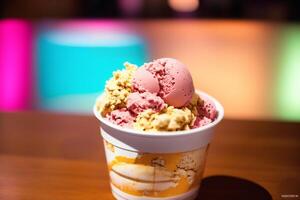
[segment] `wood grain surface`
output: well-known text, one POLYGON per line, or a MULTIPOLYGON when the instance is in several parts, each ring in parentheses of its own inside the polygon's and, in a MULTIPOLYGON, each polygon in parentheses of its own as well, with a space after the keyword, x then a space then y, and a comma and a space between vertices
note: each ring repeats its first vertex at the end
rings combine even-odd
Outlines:
MULTIPOLYGON (((66 200, 73 199, 113 199, 109 186, 109 182, 103 148, 97 120, 91 116, 82 116, 35 112, 27 112, 23 113, 0 113, 0 200, 62 199, 66 200)), ((266 121, 245 121, 225 119, 218 127, 214 138, 209 150, 207 165, 198 199, 202 200, 223 199, 275 199, 300 199, 300 124, 266 121)))

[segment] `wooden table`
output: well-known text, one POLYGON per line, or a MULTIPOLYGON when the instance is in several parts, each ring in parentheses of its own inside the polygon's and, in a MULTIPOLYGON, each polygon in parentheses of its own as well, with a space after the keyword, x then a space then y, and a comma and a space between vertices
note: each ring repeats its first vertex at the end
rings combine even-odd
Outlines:
MULTIPOLYGON (((88 116, 81 116, 31 112, 27 113, 0 113, 0 200, 55 199, 90 199, 108 200, 113 199, 110 190, 101 138, 98 131, 98 123, 94 117, 88 116)), ((198 199, 202 200, 221 199, 267 199, 300 199, 300 123, 293 123, 231 120, 225 119, 217 129, 215 137, 210 147, 207 165, 198 199)))

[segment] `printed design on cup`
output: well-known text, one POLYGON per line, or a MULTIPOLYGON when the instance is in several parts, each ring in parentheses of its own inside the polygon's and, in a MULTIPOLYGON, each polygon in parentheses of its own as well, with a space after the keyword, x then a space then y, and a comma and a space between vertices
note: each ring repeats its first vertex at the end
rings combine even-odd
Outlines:
POLYGON ((190 152, 166 153, 159 154, 155 153, 144 153, 131 151, 117 147, 104 140, 105 151, 107 159, 110 178, 113 185, 122 191, 129 194, 137 196, 160 197, 169 197, 179 195, 187 192, 199 186, 203 173, 207 151, 207 146, 201 148, 190 152))

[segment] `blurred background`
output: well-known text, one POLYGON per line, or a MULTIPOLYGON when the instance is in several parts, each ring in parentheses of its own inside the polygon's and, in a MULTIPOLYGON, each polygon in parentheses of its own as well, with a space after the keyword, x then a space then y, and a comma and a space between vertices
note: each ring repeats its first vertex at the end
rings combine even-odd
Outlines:
POLYGON ((109 0, 1 0, 0 8, 0 111, 7 112, 38 110, 53 112, 91 115, 95 98, 104 88, 105 80, 111 76, 113 70, 121 69, 125 60, 140 65, 153 59, 164 57, 174 57, 186 64, 191 71, 196 88, 207 92, 221 101, 225 108, 226 117, 236 119, 277 120, 300 121, 300 1, 260 0, 262 1, 238 0, 109 0))

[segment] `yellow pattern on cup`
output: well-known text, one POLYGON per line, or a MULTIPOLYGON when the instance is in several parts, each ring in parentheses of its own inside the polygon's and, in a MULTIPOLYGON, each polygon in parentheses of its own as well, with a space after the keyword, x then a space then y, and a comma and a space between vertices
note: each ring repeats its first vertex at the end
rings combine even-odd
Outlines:
POLYGON ((127 150, 121 149, 105 141, 105 148, 113 153, 114 153, 114 158, 108 165, 108 167, 111 179, 111 183, 120 190, 126 193, 137 196, 160 197, 168 197, 182 194, 200 185, 203 171, 206 152, 206 147, 189 152, 170 153, 166 154, 148 153, 140 153, 136 152, 136 156, 130 157, 121 154, 120 151, 126 153, 127 150))

